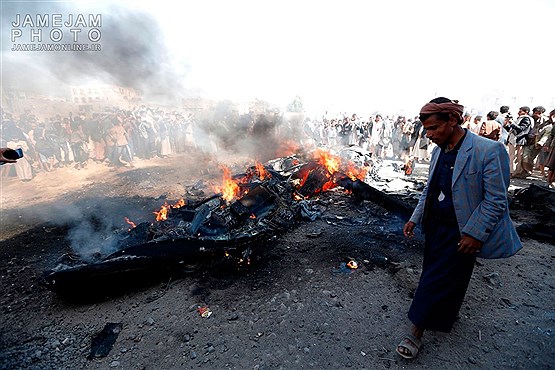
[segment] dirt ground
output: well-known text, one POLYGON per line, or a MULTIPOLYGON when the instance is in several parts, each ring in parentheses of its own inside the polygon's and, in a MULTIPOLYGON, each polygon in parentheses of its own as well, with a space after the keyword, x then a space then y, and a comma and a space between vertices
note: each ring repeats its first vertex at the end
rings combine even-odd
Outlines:
MULTIPOLYGON (((1 369, 153 369, 198 368, 221 369, 317 369, 370 368, 549 369, 555 366, 555 311, 553 266, 555 255, 554 245, 523 238, 524 249, 511 259, 478 261, 458 322, 450 334, 426 332, 420 357, 408 362, 393 351, 410 324, 406 316, 421 270, 423 244, 421 234, 409 241, 401 233, 403 221, 370 202, 356 203, 342 191, 326 192, 317 202, 327 210, 315 222, 303 222, 268 245, 261 245, 255 250, 250 265, 235 269, 206 266, 191 274, 154 281, 121 294, 92 302, 79 303, 63 300, 37 283, 43 272, 54 267, 76 238, 71 229, 78 223, 94 217, 117 229, 125 227, 124 216, 136 222, 154 221, 152 213, 166 201, 178 200, 198 179, 214 177, 218 171, 197 170, 215 167, 209 158, 191 155, 137 162, 135 167, 117 170, 91 162, 86 169, 63 168, 50 173, 40 173, 29 183, 13 178, 1 178, 0 274, 1 278, 0 359, 1 369), (121 323, 121 331, 107 357, 89 360, 92 340, 108 323, 121 323), (341 268, 348 259, 355 259, 361 267, 355 270, 341 268), (205 319, 196 309, 207 305, 213 314, 205 319)), ((414 203, 426 174, 426 165, 418 165, 410 182, 384 164, 384 181, 372 184, 414 203)))

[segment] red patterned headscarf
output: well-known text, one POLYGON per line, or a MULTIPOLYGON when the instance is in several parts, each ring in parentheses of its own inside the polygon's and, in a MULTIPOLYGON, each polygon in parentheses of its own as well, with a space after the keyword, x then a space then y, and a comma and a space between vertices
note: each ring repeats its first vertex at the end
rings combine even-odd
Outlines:
POLYGON ((464 106, 460 105, 457 100, 453 100, 449 102, 439 103, 428 103, 423 106, 420 111, 420 114, 425 114, 446 113, 454 115, 462 120, 464 110, 464 106))

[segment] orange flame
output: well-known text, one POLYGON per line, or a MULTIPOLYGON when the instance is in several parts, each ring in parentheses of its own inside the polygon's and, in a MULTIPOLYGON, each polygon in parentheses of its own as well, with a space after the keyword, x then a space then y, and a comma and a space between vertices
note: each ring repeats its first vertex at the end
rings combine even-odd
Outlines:
POLYGON ((156 221, 163 221, 167 220, 168 215, 168 211, 169 211, 171 206, 166 202, 165 203, 161 208, 159 211, 156 211, 152 213, 156 215, 156 221))
POLYGON ((186 205, 186 203, 184 199, 183 198, 181 199, 176 203, 171 207, 173 208, 180 208, 186 205))
POLYGON ((186 205, 186 201, 183 198, 179 200, 179 201, 172 205, 169 205, 166 201, 164 204, 160 209, 161 210, 153 212, 156 216, 156 221, 163 221, 167 220, 169 211, 173 208, 180 208, 186 205))
POLYGON ((317 159, 319 164, 325 167, 328 173, 327 172, 326 177, 330 180, 323 184, 321 188, 318 192, 322 191, 323 192, 331 189, 337 186, 333 179, 333 175, 338 172, 341 164, 341 158, 332 154, 332 153, 320 149, 315 152, 315 156, 317 159))
POLYGON ((255 162, 255 166, 257 175, 260 179, 261 180, 271 177, 270 173, 266 170, 262 164, 258 162, 255 162))
POLYGON ((338 185, 332 180, 330 180, 323 185, 321 189, 323 189, 320 191, 324 192, 331 189, 335 188, 338 185))
POLYGON ((315 153, 318 157, 318 162, 326 167, 329 173, 333 174, 338 171, 341 163, 341 161, 340 157, 332 155, 331 153, 321 150, 319 150, 315 153))
POLYGON ((405 174, 405 175, 410 176, 412 173, 413 172, 414 160, 410 158, 411 157, 405 155, 403 158, 405 163, 402 168, 405 174))
POLYGON ((131 227, 127 230, 130 231, 137 226, 136 225, 134 222, 133 222, 128 219, 130 218, 124 217, 125 220, 131 227))
POLYGON ((222 185, 218 190, 222 193, 222 198, 228 202, 232 201, 235 198, 239 195, 240 189, 237 183, 232 179, 230 169, 222 165, 223 172, 223 176, 222 185))
POLYGON ((352 181, 358 180, 356 179, 364 180, 367 174, 368 169, 364 167, 365 168, 360 168, 356 167, 352 162, 348 163, 347 168, 346 175, 350 177, 352 181))
POLYGON ((319 163, 325 166, 329 173, 333 175, 341 170, 343 172, 354 181, 358 179, 364 180, 368 172, 368 168, 364 167, 360 168, 352 162, 349 161, 345 164, 340 157, 329 152, 320 149, 316 153, 317 158, 319 163))
MULTIPOLYGON (((314 157, 320 167, 325 169, 325 173, 322 173, 318 176, 324 176, 328 179, 320 188, 315 190, 314 194, 327 191, 334 188, 338 185, 336 181, 336 174, 344 174, 354 181, 358 179, 364 181, 369 168, 367 166, 359 167, 354 163, 350 161, 343 161, 341 157, 321 149, 319 149, 314 153, 314 157)), ((298 187, 302 187, 312 170, 308 168, 308 170, 300 174, 298 187)), ((303 199, 298 196, 293 195, 294 199, 298 200, 303 199)))

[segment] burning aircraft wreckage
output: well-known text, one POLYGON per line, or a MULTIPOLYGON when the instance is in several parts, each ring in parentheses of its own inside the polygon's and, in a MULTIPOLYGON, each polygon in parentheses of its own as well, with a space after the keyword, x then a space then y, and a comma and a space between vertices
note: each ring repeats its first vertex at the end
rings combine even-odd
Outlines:
POLYGON ((253 250, 268 244, 282 233, 298 225, 303 219, 314 220, 321 214, 313 202, 315 196, 333 188, 341 187, 353 197, 370 201, 407 220, 413 210, 410 206, 383 192, 372 187, 363 181, 373 168, 371 155, 347 148, 336 155, 318 149, 309 160, 303 160, 298 156, 288 156, 250 167, 245 173, 232 176, 228 169, 224 169, 223 183, 213 195, 200 200, 182 199, 174 204, 165 204, 155 213, 156 221, 135 225, 130 221, 131 228, 115 232, 113 236, 116 246, 116 252, 92 262, 74 261, 71 266, 66 260, 51 270, 45 271, 41 282, 46 288, 63 296, 71 296, 80 292, 111 287, 118 283, 135 281, 162 272, 174 272, 187 270, 201 262, 225 259, 246 264, 253 250))

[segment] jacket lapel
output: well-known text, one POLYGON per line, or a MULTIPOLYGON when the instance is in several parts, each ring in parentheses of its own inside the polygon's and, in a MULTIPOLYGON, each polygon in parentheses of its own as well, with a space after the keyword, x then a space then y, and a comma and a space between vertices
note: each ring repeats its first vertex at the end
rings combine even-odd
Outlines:
POLYGON ((454 186, 461 174, 469 158, 470 158, 471 150, 473 146, 473 137, 472 133, 468 131, 460 148, 456 158, 455 165, 453 170, 452 187, 454 186))
POLYGON ((432 152, 430 160, 430 166, 429 170, 428 183, 430 183, 432 176, 434 173, 437 163, 439 156, 440 151, 441 149, 440 148, 436 146, 432 152))

